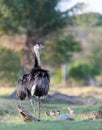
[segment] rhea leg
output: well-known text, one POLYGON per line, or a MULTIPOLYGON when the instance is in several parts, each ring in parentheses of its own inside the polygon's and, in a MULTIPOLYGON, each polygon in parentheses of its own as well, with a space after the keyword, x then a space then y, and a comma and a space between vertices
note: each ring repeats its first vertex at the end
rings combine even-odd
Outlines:
POLYGON ((34 115, 36 115, 35 107, 35 103, 34 98, 31 98, 30 101, 33 111, 34 115))
POLYGON ((20 100, 19 102, 22 107, 23 105, 24 100, 20 100))
POLYGON ((40 120, 40 105, 41 101, 39 96, 38 99, 38 116, 40 120))

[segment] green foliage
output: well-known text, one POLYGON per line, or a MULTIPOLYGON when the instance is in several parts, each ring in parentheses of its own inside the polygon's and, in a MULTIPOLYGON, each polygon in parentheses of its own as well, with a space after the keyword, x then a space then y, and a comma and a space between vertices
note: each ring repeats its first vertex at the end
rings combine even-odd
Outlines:
POLYGON ((40 1, 42 0, 12 0, 12 2, 10 1, 5 0, 1 0, 0 3, 1 10, 0 15, 1 15, 0 24, 0 29, 4 30, 5 31, 10 31, 10 30, 14 32, 17 31, 24 31, 36 29, 40 29, 44 31, 44 32, 48 32, 54 29, 54 31, 57 27, 62 26, 64 21, 63 22, 62 13, 58 10, 56 10, 56 7, 58 3, 60 0, 54 0, 48 1, 50 0, 46 0, 40 1))
POLYGON ((48 42, 47 40, 45 51, 43 53, 44 57, 43 60, 49 62, 51 64, 56 65, 60 65, 67 62, 71 59, 73 52, 76 52, 81 50, 81 46, 80 42, 76 40, 73 36, 69 35, 71 36, 58 36, 56 35, 51 41, 50 38, 48 42))
POLYGON ((76 24, 79 26, 88 28, 86 27, 90 28, 88 27, 93 27, 97 26, 102 25, 102 20, 101 22, 102 17, 101 14, 97 13, 87 13, 83 14, 76 16, 76 24))
POLYGON ((20 56, 17 52, 7 49, 0 47, 0 84, 2 85, 6 85, 7 87, 9 82, 10 83, 13 85, 16 83, 20 73, 20 56))
POLYGON ((84 79, 84 80, 89 78, 90 77, 94 77, 96 73, 95 74, 94 67, 94 66, 87 62, 81 61, 80 61, 70 64, 69 69, 69 76, 70 78, 79 79, 84 79))
POLYGON ((102 26, 102 15, 99 15, 98 18, 98 22, 97 20, 96 26, 102 26))
POLYGON ((84 44, 83 51, 79 56, 81 56, 77 58, 81 59, 79 58, 83 56, 83 57, 86 61, 86 58, 90 63, 91 64, 94 66, 94 71, 97 71, 94 73, 101 74, 102 70, 102 27, 95 27, 90 29, 85 30, 82 32, 80 32, 80 34, 83 33, 83 35, 85 39, 85 41, 83 41, 83 46, 84 44), (94 36, 93 34, 94 32, 94 36))
POLYGON ((99 40, 95 40, 94 36, 91 40, 92 40, 91 43, 90 47, 91 47, 90 51, 89 60, 94 64, 95 68, 95 70, 97 74, 102 73, 102 56, 101 58, 102 54, 102 42, 101 33, 99 37, 99 34, 98 37, 96 35, 96 39, 97 37, 98 39, 99 40))
MULTIPOLYGON (((24 48, 25 60, 24 66, 24 70, 27 70, 27 64, 26 64, 29 59, 28 60, 30 53, 31 55, 31 47, 32 47, 31 43, 32 39, 38 42, 51 32, 60 29, 67 24, 69 24, 68 21, 72 16, 68 14, 71 13, 69 12, 74 13, 72 12, 79 9, 80 11, 84 5, 81 3, 76 4, 71 10, 67 10, 63 12, 60 11, 57 7, 58 3, 62 0, 11 0, 1 0, 0 3, 0 26, 1 34, 4 33, 11 33, 9 34, 16 33, 25 33, 27 36, 27 40, 24 48), (27 57, 26 55, 27 53, 27 57)), ((50 43, 53 44, 52 46, 56 46, 55 52, 57 51, 59 53, 55 53, 59 55, 53 55, 52 57, 52 53, 49 55, 51 55, 50 59, 53 59, 54 56, 56 61, 58 64, 62 62, 65 62, 65 60, 69 60, 71 55, 71 52, 74 51, 76 47, 76 45, 71 45, 75 47, 70 47, 69 49, 64 46, 63 48, 62 46, 62 49, 58 47, 58 44, 60 44, 63 46, 61 43, 63 42, 64 45, 67 44, 68 41, 65 39, 56 39, 56 41, 52 41, 55 43, 50 43), (64 57, 60 57, 61 54, 62 53, 66 51, 68 49, 67 53, 62 56, 64 57), (60 58, 60 61, 56 60, 59 58, 60 58), (56 42, 58 43, 54 45, 56 43, 56 42)), ((70 42, 75 42, 74 40, 70 42)), ((70 39, 68 38, 68 40, 72 40, 70 39)), ((52 50, 49 52, 50 53, 52 50)))
POLYGON ((39 30, 43 32, 43 33, 47 33, 57 29, 57 28, 65 26, 66 20, 66 18, 70 18, 69 12, 73 12, 75 10, 73 9, 80 10, 81 10, 83 6, 83 3, 79 3, 77 4, 71 9, 64 12, 61 12, 57 7, 58 3, 62 0, 14 0, 10 1, 4 0, 0 0, 0 29, 5 33, 15 32, 28 31, 28 30, 33 31, 38 29, 39 30))

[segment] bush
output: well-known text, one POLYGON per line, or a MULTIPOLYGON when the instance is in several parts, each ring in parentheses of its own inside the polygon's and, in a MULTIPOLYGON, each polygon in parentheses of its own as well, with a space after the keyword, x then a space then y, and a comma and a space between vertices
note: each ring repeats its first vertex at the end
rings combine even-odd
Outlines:
POLYGON ((94 77, 96 73, 95 74, 94 68, 95 67, 91 64, 87 62, 82 61, 78 61, 69 65, 69 77, 75 79, 86 80, 90 78, 88 77, 94 77))
POLYGON ((2 47, 0 47, 0 85, 4 86, 8 86, 9 84, 11 85, 15 85, 17 82, 19 75, 21 67, 20 62, 20 53, 16 52, 12 50, 6 49, 2 47))

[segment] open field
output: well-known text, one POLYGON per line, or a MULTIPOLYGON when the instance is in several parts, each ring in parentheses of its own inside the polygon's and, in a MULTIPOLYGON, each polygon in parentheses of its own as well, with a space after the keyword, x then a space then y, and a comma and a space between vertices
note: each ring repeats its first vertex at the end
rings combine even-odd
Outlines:
MULTIPOLYGON (((38 130, 36 129, 45 130, 52 130, 53 127, 53 130, 75 130, 89 130, 87 129, 94 130, 101 130, 102 128, 102 120, 97 120, 93 121, 91 120, 87 120, 89 117, 88 113, 89 113, 94 110, 102 110, 102 106, 99 105, 95 106, 71 106, 65 102, 60 102, 52 101, 48 102, 46 101, 42 101, 41 108, 41 119, 45 120, 49 120, 48 121, 40 122, 34 122, 28 123, 24 122, 22 117, 21 116, 18 112, 16 106, 17 104, 21 103, 21 102, 17 100, 5 99, 0 99, 0 130, 18 130, 23 129, 28 130, 30 127, 30 130, 38 130), (75 113, 75 121, 53 121, 51 120, 58 118, 54 116, 50 117, 45 117, 44 112, 46 111, 55 110, 59 109, 61 112, 61 114, 66 113, 68 113, 67 107, 69 106, 72 107, 74 109, 75 113)), ((32 108, 30 103, 29 100, 25 100, 27 101, 22 102, 23 106, 32 114, 32 108)))
MULTIPOLYGON (((88 106, 85 105, 81 106, 75 105, 71 105, 66 102, 58 101, 48 101, 42 100, 41 107, 41 119, 46 120, 48 121, 40 122, 35 122, 27 123, 23 121, 23 119, 19 113, 16 106, 18 105, 16 104, 20 104, 22 103, 25 108, 32 114, 33 114, 33 110, 29 100, 26 100, 22 102, 18 100, 8 99, 7 96, 8 96, 16 89, 14 88, 0 88, 0 130, 18 130, 22 129, 29 130, 27 129, 34 130, 52 130, 53 127, 53 130, 76 130, 102 130, 102 120, 88 120, 90 116, 90 113, 95 110, 102 110, 102 105, 98 105, 88 106), (46 117, 45 116, 45 111, 58 110, 60 110, 61 114, 66 114, 70 112, 67 109, 68 105, 69 106, 74 109, 75 115, 75 121, 52 121, 52 120, 57 118, 56 116, 46 117), (7 98, 4 98, 5 97, 7 98)), ((84 97, 91 96, 99 98, 101 98, 102 92, 102 88, 91 87, 87 87, 77 88, 79 87, 71 88, 61 88, 60 86, 58 90, 58 87, 53 87, 52 89, 51 87, 50 93, 58 92, 69 95, 74 95, 84 97)), ((36 112, 37 115, 37 106, 35 106, 36 112)))

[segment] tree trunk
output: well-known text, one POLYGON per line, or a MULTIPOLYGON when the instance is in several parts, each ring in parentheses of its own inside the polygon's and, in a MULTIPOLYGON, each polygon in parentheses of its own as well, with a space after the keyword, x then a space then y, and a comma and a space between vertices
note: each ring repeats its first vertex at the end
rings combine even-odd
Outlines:
POLYGON ((24 71, 27 73, 33 68, 34 64, 34 63, 33 48, 34 44, 38 42, 42 42, 42 36, 43 38, 42 33, 42 31, 40 30, 38 30, 34 32, 30 30, 28 30, 27 33, 27 38, 23 49, 23 53, 22 64, 24 67, 24 71))
POLYGON ((62 84, 66 86, 67 85, 68 75, 68 64, 62 64, 61 68, 62 76, 62 84))

